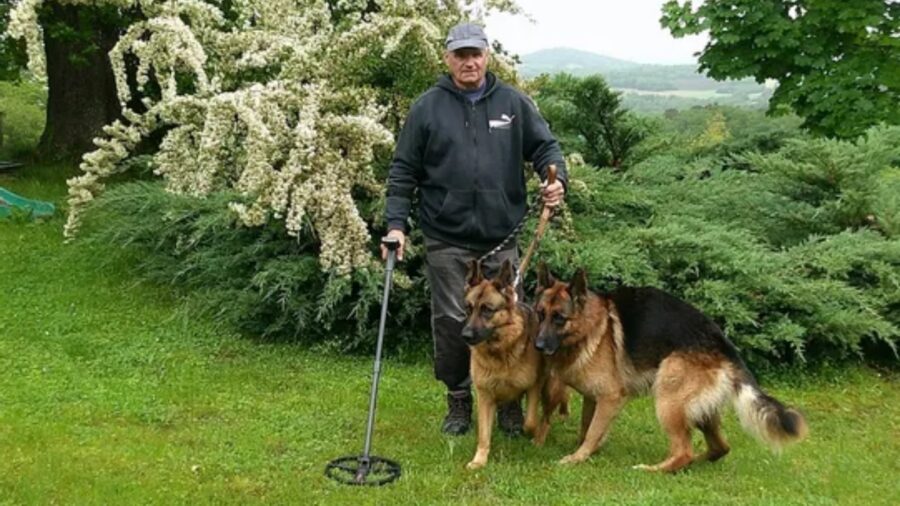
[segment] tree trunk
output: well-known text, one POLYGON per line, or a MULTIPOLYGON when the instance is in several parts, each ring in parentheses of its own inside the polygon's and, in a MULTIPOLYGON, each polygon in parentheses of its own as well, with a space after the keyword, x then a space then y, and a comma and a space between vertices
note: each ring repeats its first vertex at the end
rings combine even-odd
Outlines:
POLYGON ((100 17, 86 11, 94 7, 61 6, 55 2, 45 5, 40 21, 45 30, 45 41, 48 94, 45 128, 38 147, 38 155, 42 158, 78 157, 94 148, 92 139, 102 134, 102 127, 119 117, 120 109, 115 88, 115 82, 108 56, 110 50, 117 41, 120 27, 98 23, 100 17), (54 24, 57 28, 62 25, 79 33, 74 38, 68 30, 53 29, 54 24))

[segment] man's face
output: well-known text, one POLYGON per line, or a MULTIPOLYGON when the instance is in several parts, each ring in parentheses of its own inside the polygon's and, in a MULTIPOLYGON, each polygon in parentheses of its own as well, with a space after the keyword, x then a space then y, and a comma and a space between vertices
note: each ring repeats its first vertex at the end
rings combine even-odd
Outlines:
POLYGON ((472 48, 462 48, 457 50, 445 52, 444 60, 447 66, 456 86, 462 89, 475 89, 479 87, 484 79, 489 58, 489 54, 487 50, 472 48))

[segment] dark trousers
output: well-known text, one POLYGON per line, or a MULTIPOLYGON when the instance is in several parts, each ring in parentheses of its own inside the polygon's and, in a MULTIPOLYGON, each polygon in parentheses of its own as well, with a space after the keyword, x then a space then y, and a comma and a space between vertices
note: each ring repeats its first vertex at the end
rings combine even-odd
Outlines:
MULTIPOLYGON (((427 277, 431 293, 431 314, 432 334, 434 345, 434 376, 446 385, 449 391, 468 389, 471 382, 470 378, 469 349, 461 336, 466 316, 464 300, 467 263, 471 260, 480 258, 485 252, 460 248, 429 238, 425 238, 427 277)), ((497 274, 504 260, 508 259, 513 263, 514 269, 518 267, 518 252, 514 240, 510 246, 487 259, 481 264, 485 277, 492 277, 497 274)), ((521 301, 522 291, 520 286, 519 295, 521 301)))

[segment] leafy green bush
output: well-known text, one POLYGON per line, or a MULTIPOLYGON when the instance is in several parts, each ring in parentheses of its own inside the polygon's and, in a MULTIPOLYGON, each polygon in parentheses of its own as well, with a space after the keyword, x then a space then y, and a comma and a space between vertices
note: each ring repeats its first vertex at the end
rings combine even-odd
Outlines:
POLYGON ((857 143, 804 139, 792 140, 776 153, 745 155, 746 171, 724 170, 715 157, 687 162, 672 154, 649 159, 622 176, 574 166, 569 203, 573 228, 568 234, 555 229, 540 255, 565 277, 581 265, 587 268, 596 288, 609 289, 620 283, 659 286, 681 296, 712 316, 753 362, 860 356, 867 342, 893 350, 894 360, 900 331, 900 239, 895 232, 900 174, 900 128, 875 129, 857 143), (888 190, 884 186, 890 180, 895 186, 888 190))
POLYGON ((542 76, 533 82, 538 91, 536 99, 545 117, 567 153, 580 153, 588 163, 598 167, 611 167, 617 169, 628 167, 640 160, 642 153, 638 146, 649 136, 651 128, 649 120, 634 115, 622 107, 621 93, 611 90, 602 76, 596 75, 580 78, 565 74, 559 74, 552 77, 542 76))
MULTIPOLYGON (((655 156, 624 174, 573 165, 566 212, 544 241, 537 256, 564 278, 583 265, 596 289, 609 289, 619 284, 658 286, 679 295, 713 317, 756 366, 863 356, 868 345, 875 345, 895 362, 900 328, 900 240, 894 227, 899 212, 896 187, 885 189, 886 182, 900 183, 900 128, 875 129, 857 143, 796 139, 774 153, 745 155, 746 171, 723 168, 716 157, 687 161, 673 154, 655 156)), ((89 214, 88 231, 93 240, 137 250, 142 272, 159 282, 171 283, 195 295, 213 315, 254 335, 328 345, 340 350, 368 350, 374 341, 383 272, 376 264, 349 277, 328 276, 317 269, 315 241, 288 237, 277 221, 258 229, 241 227, 223 204, 238 196, 217 193, 211 200, 168 194, 159 184, 140 182, 120 185, 108 191, 89 214)), ((421 256, 413 249, 398 270, 398 284, 391 297, 391 348, 421 349, 429 346, 428 303, 421 256)), ((526 290, 533 289, 533 276, 527 276, 526 290)), ((524 246, 532 235, 528 231, 520 239, 524 246)))
POLYGON ((24 157, 37 146, 45 121, 46 93, 42 86, 34 82, 24 80, 16 82, 6 82, 0 81, 0 113, 3 117, 3 141, 0 147, 0 159, 15 159, 24 157))
POLYGON ((763 111, 743 108, 715 105, 710 105, 678 111, 674 110, 666 112, 666 120, 662 125, 660 134, 667 137, 674 150, 685 156, 727 156, 752 151, 767 153, 776 151, 785 145, 788 140, 798 138, 804 135, 800 129, 801 120, 794 115, 768 116, 763 111), (718 137, 714 134, 717 128, 723 129, 718 137))
MULTIPOLYGON (((167 193, 160 182, 131 182, 114 186, 92 206, 86 225, 88 240, 134 252, 140 274, 154 282, 175 286, 215 319, 251 335, 326 345, 340 351, 368 349, 374 342, 373 328, 379 316, 384 276, 382 268, 362 269, 349 276, 336 276, 323 273, 318 264, 318 247, 314 240, 288 236, 282 224, 274 221, 262 227, 243 227, 226 204, 239 196, 219 192, 207 199, 167 193)), ((415 348, 427 341, 427 315, 423 280, 406 278, 401 272, 395 279, 399 286, 391 298, 391 328, 390 345, 394 348, 415 348)))
POLYGON ((900 128, 875 128, 854 144, 818 139, 790 143, 776 155, 749 154, 740 159, 754 170, 758 170, 773 178, 780 193, 801 205, 803 209, 797 218, 803 222, 810 234, 834 234, 846 229, 873 227, 896 239, 898 210, 896 196, 900 191, 896 178, 897 168, 900 164, 900 128))

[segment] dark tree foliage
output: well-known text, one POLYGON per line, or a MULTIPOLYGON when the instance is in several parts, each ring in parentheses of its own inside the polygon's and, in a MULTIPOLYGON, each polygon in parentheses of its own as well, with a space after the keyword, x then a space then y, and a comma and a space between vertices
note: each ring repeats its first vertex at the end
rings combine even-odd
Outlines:
POLYGON ((671 0, 664 5, 661 23, 677 37, 709 31, 710 41, 699 56, 700 69, 713 78, 722 80, 754 77, 759 83, 769 79, 778 81, 779 85, 770 103, 772 110, 781 105, 788 105, 805 120, 804 127, 818 134, 844 138, 857 137, 869 127, 879 123, 900 124, 900 2, 880 0, 707 0, 696 7, 692 1, 671 0))
POLYGON ((553 77, 542 76, 537 79, 536 86, 538 90, 537 99, 542 111, 554 132, 560 138, 566 152, 579 152, 586 162, 597 167, 625 168, 636 161, 639 144, 647 137, 649 129, 645 123, 622 107, 621 94, 612 90, 601 76, 597 75, 579 78, 566 74, 558 74, 553 77))

